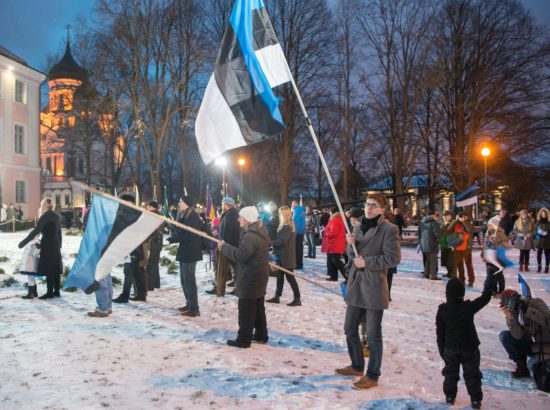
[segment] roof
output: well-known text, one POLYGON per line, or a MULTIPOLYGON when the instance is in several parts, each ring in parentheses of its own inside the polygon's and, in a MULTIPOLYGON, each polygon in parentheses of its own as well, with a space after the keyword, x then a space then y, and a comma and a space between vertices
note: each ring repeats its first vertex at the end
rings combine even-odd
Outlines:
POLYGON ((67 42, 65 53, 61 60, 56 64, 52 67, 48 74, 48 80, 59 79, 74 79, 79 80, 83 82, 87 80, 88 76, 87 70, 78 65, 72 55, 69 42, 67 42))
MULTIPOLYGON (((386 177, 367 187, 367 190, 379 191, 392 190, 392 177, 386 177)), ((411 180, 410 189, 419 189, 428 188, 428 175, 412 175, 411 180)), ((434 187, 441 188, 449 188, 452 186, 451 182, 447 176, 440 175, 434 185, 434 187)), ((403 177, 402 182, 403 186, 406 186, 408 177, 403 177)))
POLYGON ((0 45, 0 55, 2 55, 6 57, 23 65, 28 66, 27 62, 20 57, 10 51, 4 47, 0 45))

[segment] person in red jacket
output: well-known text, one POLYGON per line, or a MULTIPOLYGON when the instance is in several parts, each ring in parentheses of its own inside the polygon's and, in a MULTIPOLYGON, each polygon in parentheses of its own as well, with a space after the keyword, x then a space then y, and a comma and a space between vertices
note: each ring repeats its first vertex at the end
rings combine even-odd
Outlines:
POLYGON ((345 226, 338 208, 333 208, 329 221, 324 231, 321 251, 327 254, 327 275, 326 280, 333 281, 338 281, 338 271, 345 277, 344 270, 344 265, 341 259, 346 247, 346 231, 345 226))

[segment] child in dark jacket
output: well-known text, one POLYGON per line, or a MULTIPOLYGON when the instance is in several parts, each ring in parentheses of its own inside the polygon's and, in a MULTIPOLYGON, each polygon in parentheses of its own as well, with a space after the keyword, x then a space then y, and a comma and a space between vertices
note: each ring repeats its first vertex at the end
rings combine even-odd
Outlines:
POLYGON ((465 383, 471 399, 471 408, 480 409, 483 397, 481 382, 479 342, 474 322, 474 315, 490 302, 496 278, 492 275, 488 275, 485 282, 483 292, 481 296, 472 301, 468 300, 464 301, 465 289, 463 282, 457 278, 453 278, 448 281, 446 288, 446 294, 447 302, 440 305, 436 317, 437 342, 440 355, 445 363, 442 373, 444 377, 443 388, 447 404, 454 404, 456 398, 460 367, 462 365, 465 383))

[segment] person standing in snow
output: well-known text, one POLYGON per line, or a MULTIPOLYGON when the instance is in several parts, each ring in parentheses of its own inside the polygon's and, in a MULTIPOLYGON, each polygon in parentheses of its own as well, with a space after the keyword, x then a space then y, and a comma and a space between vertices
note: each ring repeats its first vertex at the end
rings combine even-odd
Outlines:
POLYGON ((382 321, 384 309, 389 307, 389 295, 387 279, 387 268, 398 266, 401 258, 399 232, 398 227, 388 221, 384 216, 384 211, 386 204, 386 198, 379 194, 367 195, 364 213, 360 224, 355 227, 354 234, 346 236, 348 256, 354 260, 348 278, 345 299, 347 305, 344 327, 351 365, 337 370, 336 374, 364 376, 352 385, 358 389, 367 389, 377 386, 381 371, 383 346, 382 333, 382 321), (366 332, 370 355, 366 375, 363 375, 365 363, 359 332, 359 327, 362 309, 366 309, 366 332), (354 243, 360 256, 356 257, 352 248, 354 243))
POLYGON ((270 271, 269 264, 269 249, 270 239, 259 218, 258 210, 254 206, 243 207, 239 213, 239 221, 242 232, 238 247, 233 246, 223 241, 217 245, 220 252, 238 265, 235 274, 235 289, 234 294, 239 298, 238 305, 238 322, 239 328, 236 340, 227 340, 227 345, 242 348, 249 348, 252 341, 264 344, 268 342, 268 334, 264 300, 270 271))
POLYGON ((481 387, 480 354, 479 348, 480 342, 478 338, 474 322, 474 315, 490 302, 496 280, 493 275, 488 274, 484 286, 483 292, 481 296, 472 301, 464 301, 465 289, 464 283, 459 278, 451 278, 448 282, 446 288, 446 296, 447 302, 440 305, 436 315, 436 326, 437 342, 439 353, 445 364, 442 373, 444 377, 443 390, 446 397, 446 403, 452 405, 455 401, 457 393, 457 384, 460 378, 460 366, 462 366, 465 383, 471 399, 471 408, 480 409, 483 396, 481 387))

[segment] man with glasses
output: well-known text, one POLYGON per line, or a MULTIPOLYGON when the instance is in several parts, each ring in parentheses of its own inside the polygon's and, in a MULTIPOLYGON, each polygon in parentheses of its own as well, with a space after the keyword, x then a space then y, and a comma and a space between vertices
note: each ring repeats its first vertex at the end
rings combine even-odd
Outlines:
POLYGON ((352 385, 357 389, 366 389, 377 386, 381 368, 383 347, 382 336, 382 323, 383 311, 389 307, 389 293, 387 279, 387 269, 398 265, 401 258, 399 232, 397 227, 385 219, 384 214, 386 203, 385 197, 379 194, 374 194, 367 197, 363 216, 355 227, 353 235, 347 235, 347 253, 353 260, 348 279, 345 299, 347 306, 344 327, 351 365, 337 370, 337 374, 363 376, 352 385), (359 327, 362 310, 366 310, 366 333, 370 354, 366 375, 364 375, 365 364, 359 332, 359 327), (355 256, 352 247, 355 243, 359 256, 355 256))

